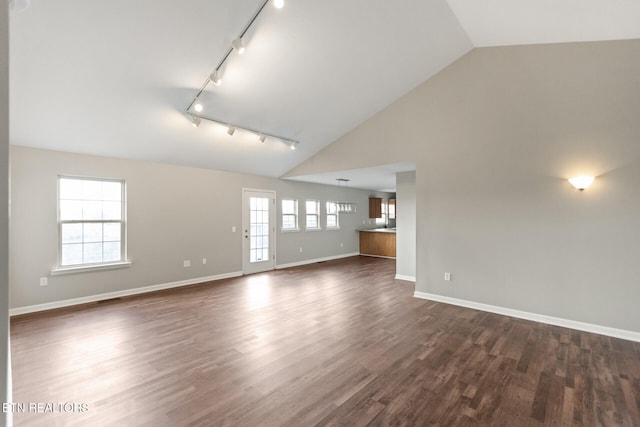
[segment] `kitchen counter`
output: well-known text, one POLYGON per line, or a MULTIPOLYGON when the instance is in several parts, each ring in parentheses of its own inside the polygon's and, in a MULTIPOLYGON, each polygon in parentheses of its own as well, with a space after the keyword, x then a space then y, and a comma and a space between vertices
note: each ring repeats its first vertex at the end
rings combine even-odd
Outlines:
POLYGON ((396 234, 396 228, 377 228, 375 229, 364 229, 356 230, 360 232, 385 233, 389 233, 396 234))
POLYGON ((396 230, 393 228, 378 228, 376 229, 365 229, 359 230, 360 254, 364 255, 391 258, 396 258, 396 230))

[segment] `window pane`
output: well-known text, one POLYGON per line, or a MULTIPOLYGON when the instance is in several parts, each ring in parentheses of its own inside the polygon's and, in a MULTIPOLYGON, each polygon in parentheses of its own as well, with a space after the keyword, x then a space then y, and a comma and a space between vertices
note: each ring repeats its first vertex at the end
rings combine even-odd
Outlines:
POLYGON ((82 243, 82 224, 63 224, 61 234, 62 242, 63 244, 74 243, 82 243))
POLYGON ((295 229, 296 227, 295 215, 284 215, 283 218, 283 229, 295 229))
POLYGON ((327 215, 327 227, 337 227, 336 215, 327 215))
POLYGON ((102 207, 102 219, 111 220, 120 220, 122 215, 121 202, 106 201, 108 202, 103 202, 102 207))
POLYGON ((78 220, 82 219, 82 202, 73 200, 60 200, 60 220, 78 220))
POLYGON ((84 223, 83 233, 83 239, 84 243, 89 242, 93 243, 98 242, 102 242, 103 238, 102 228, 104 224, 98 223, 84 223))
POLYGON ((102 243, 85 243, 83 246, 83 263, 93 263, 102 262, 102 243))
POLYGON ((102 219, 102 202, 98 201, 83 201, 82 204, 82 219, 87 220, 98 220, 102 219))
POLYGON ((82 197, 82 181, 74 179, 64 178, 60 178, 60 199, 68 199, 80 200, 82 197))
POLYGON ((61 265, 74 265, 83 263, 82 248, 82 244, 63 244, 61 254, 61 265))
POLYGON ((82 180, 82 198, 85 200, 102 200, 102 182, 94 180, 82 180))
POLYGON ((121 223, 105 223, 103 229, 103 240, 106 242, 119 242, 121 238, 121 223))
POLYGON ((112 182, 105 181, 103 184, 103 200, 112 201, 121 201, 122 197, 122 183, 118 182, 112 182))
POLYGON ((307 220, 306 222, 307 228, 318 228, 317 217, 314 215, 307 215, 307 220))
POLYGON ((306 213, 309 214, 317 214, 317 202, 315 201, 306 201, 306 213))
POLYGON ((105 262, 120 261, 121 259, 121 255, 120 242, 106 242, 103 246, 103 260, 101 260, 105 262))
POLYGON ((295 201, 293 200, 283 200, 282 202, 282 206, 283 214, 295 214, 295 201))

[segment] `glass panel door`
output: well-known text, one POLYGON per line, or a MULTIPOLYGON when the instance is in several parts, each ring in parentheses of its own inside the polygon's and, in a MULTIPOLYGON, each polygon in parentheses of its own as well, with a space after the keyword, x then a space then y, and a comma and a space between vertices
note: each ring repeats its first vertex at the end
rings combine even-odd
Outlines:
POLYGON ((265 191, 243 190, 243 273, 247 274, 274 269, 275 265, 275 252, 274 248, 275 228, 275 193, 270 191, 265 191))

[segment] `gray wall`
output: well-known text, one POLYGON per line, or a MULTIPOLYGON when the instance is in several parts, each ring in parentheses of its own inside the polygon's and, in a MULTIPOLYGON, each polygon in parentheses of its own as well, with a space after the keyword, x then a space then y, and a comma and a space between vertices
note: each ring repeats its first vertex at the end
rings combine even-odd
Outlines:
POLYGON ((396 242, 397 249, 396 254, 396 275, 415 279, 416 275, 416 171, 396 173, 396 204, 397 216, 396 225, 397 229, 396 242))
MULTIPOLYGON (((8 204, 9 196, 9 40, 8 3, 4 2, 0 8, 0 403, 10 401, 9 378, 10 374, 9 351, 9 320, 8 315, 9 283, 8 263, 9 253, 9 208, 8 204)), ((7 415, 0 411, 0 426, 7 426, 7 415)))
POLYGON ((324 204, 327 200, 355 201, 358 205, 358 214, 340 216, 341 230, 277 232, 276 261, 280 265, 359 252, 358 229, 368 224, 368 191, 162 164, 82 155, 12 146, 12 164, 11 283, 11 307, 15 308, 197 278, 237 272, 242 270, 242 188, 276 190, 278 202, 283 198, 299 199, 301 220, 305 199, 321 200, 323 228, 325 223, 324 204), (130 268, 51 276, 49 271, 57 265, 57 178, 59 174, 126 179, 127 185, 128 255, 133 264, 130 268), (45 287, 39 287, 39 277, 49 277, 49 284, 45 287), (191 268, 183 268, 183 260, 191 260, 191 268), (206 266, 201 263, 202 257, 208 258, 206 266), (232 226, 237 226, 237 232, 231 232, 232 226))
POLYGON ((288 174, 308 174, 417 159, 417 291, 446 296, 599 325, 639 332, 640 268, 640 190, 640 40, 483 48, 474 50, 288 174), (581 193, 572 188, 565 179, 577 174, 592 174, 598 177, 593 187, 581 193), (452 282, 442 281, 444 271, 452 272, 452 282), (375 150, 393 142, 394 150, 375 150))

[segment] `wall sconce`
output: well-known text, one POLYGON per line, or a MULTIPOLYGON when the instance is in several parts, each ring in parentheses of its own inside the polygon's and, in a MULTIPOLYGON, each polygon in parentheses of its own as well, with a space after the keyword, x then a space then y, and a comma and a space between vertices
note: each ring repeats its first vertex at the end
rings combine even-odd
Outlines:
POLYGON ((570 178, 567 180, 577 189, 581 191, 582 191, 587 188, 593 183, 595 178, 592 176, 578 176, 570 178))

